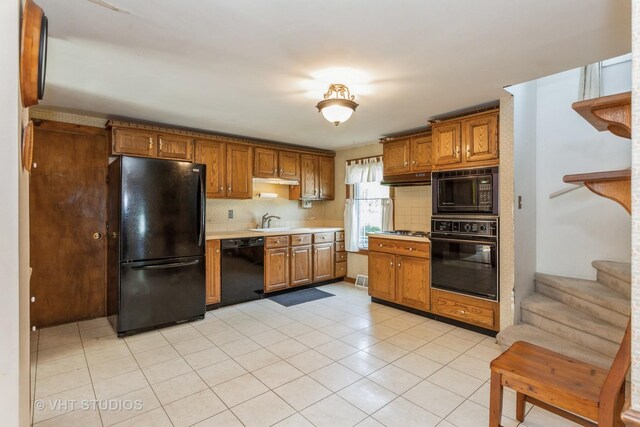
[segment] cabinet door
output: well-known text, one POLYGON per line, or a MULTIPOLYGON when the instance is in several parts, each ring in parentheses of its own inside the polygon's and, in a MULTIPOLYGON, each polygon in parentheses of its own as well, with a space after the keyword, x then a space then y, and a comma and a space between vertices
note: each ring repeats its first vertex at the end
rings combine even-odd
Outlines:
POLYGON ((332 279, 334 275, 334 268, 335 264, 334 257, 334 247, 333 243, 328 243, 324 244, 320 244, 314 245, 313 268, 313 276, 314 282, 319 282, 332 279))
POLYGON ((432 135, 425 135, 417 137, 411 139, 411 172, 429 172, 432 168, 432 135))
POLYGON ((226 178, 227 190, 227 198, 248 199, 252 197, 251 155, 251 147, 243 145, 227 144, 226 151, 226 164, 227 174, 226 178))
POLYGON ((429 259, 403 256, 396 256, 396 265, 397 289, 398 293, 395 300, 400 304, 425 311, 429 310, 429 259))
POLYGON ((469 119, 463 121, 463 138, 465 153, 465 162, 471 162, 488 161, 498 159, 498 113, 494 113, 469 119))
POLYGON ((278 151, 259 147, 255 147, 254 150, 254 155, 253 176, 265 178, 273 178, 278 176, 278 161, 277 152, 278 151))
POLYGON ((286 151, 279 151, 278 155, 279 175, 280 178, 290 180, 300 180, 300 154, 298 153, 286 151))
POLYGON ((432 134, 433 142, 433 165, 441 165, 456 164, 462 161, 461 152, 461 125, 459 121, 454 123, 446 123, 442 125, 434 125, 432 134))
POLYGON ((160 134, 158 137, 158 149, 157 156, 160 158, 176 160, 191 161, 193 160, 192 153, 193 140, 189 137, 167 134, 160 134))
POLYGON ((318 175, 319 187, 319 198, 322 200, 334 200, 335 196, 334 173, 334 157, 319 156, 319 171, 318 175))
POLYGON ((299 246, 290 248, 291 259, 290 286, 298 286, 308 284, 312 282, 312 247, 308 245, 306 246, 299 246))
POLYGON ((409 163, 410 159, 411 141, 408 139, 389 142, 383 144, 383 172, 384 176, 395 175, 409 173, 411 168, 409 163))
POLYGON ((318 192, 319 188, 318 179, 318 156, 305 154, 301 154, 301 165, 300 198, 305 199, 318 199, 318 192))
POLYGON ((214 304, 220 302, 220 240, 209 240, 206 245, 206 304, 214 304))
POLYGON ((114 128, 113 131, 113 154, 149 157, 156 157, 156 150, 157 138, 155 134, 151 132, 114 128))
POLYGON ((368 260, 369 292, 370 296, 390 301, 395 301, 396 295, 396 291, 395 256, 390 254, 369 251, 368 260))
POLYGON ((223 142, 197 141, 195 147, 194 159, 195 163, 206 164, 206 192, 207 198, 220 198, 225 197, 226 193, 225 188, 225 146, 223 142))
POLYGON ((265 249, 264 272, 265 292, 269 292, 284 289, 289 286, 289 248, 279 248, 275 249, 265 249))

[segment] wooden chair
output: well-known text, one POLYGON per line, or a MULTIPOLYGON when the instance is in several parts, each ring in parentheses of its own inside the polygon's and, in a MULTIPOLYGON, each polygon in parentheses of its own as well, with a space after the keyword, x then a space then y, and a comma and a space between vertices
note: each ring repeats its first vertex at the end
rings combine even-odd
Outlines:
POLYGON ((625 378, 630 365, 630 320, 620 347, 609 371, 526 342, 519 341, 515 343, 505 352, 491 362, 490 418, 489 427, 499 427, 502 414, 503 386, 516 390, 516 417, 519 422, 524 421, 525 404, 528 402, 584 426, 593 427, 625 427, 620 417, 625 399, 625 378))

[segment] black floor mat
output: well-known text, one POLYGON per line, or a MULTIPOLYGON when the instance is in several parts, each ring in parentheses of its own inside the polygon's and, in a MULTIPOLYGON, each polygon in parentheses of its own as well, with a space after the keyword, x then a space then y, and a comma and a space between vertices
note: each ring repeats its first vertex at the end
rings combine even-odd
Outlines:
POLYGON ((335 295, 315 288, 310 288, 302 290, 283 294, 267 298, 286 307, 294 306, 303 303, 304 303, 333 296, 335 295))

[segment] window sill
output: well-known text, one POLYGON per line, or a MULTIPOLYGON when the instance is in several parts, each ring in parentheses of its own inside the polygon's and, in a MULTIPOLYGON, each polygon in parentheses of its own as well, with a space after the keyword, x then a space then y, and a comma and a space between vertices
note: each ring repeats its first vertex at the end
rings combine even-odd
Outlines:
POLYGON ((348 253, 362 255, 368 255, 369 253, 370 252, 366 249, 360 249, 357 251, 348 251, 348 253))

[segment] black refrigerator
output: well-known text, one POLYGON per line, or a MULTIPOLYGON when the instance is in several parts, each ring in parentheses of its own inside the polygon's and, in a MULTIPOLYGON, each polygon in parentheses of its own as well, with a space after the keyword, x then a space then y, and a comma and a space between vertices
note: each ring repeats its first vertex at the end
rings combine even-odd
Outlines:
POLYGON ((108 294, 107 308, 109 320, 119 336, 163 325, 204 317, 206 309, 205 300, 205 242, 206 170, 204 165, 178 161, 129 157, 116 158, 109 166, 108 187, 109 191, 108 246, 108 294))

